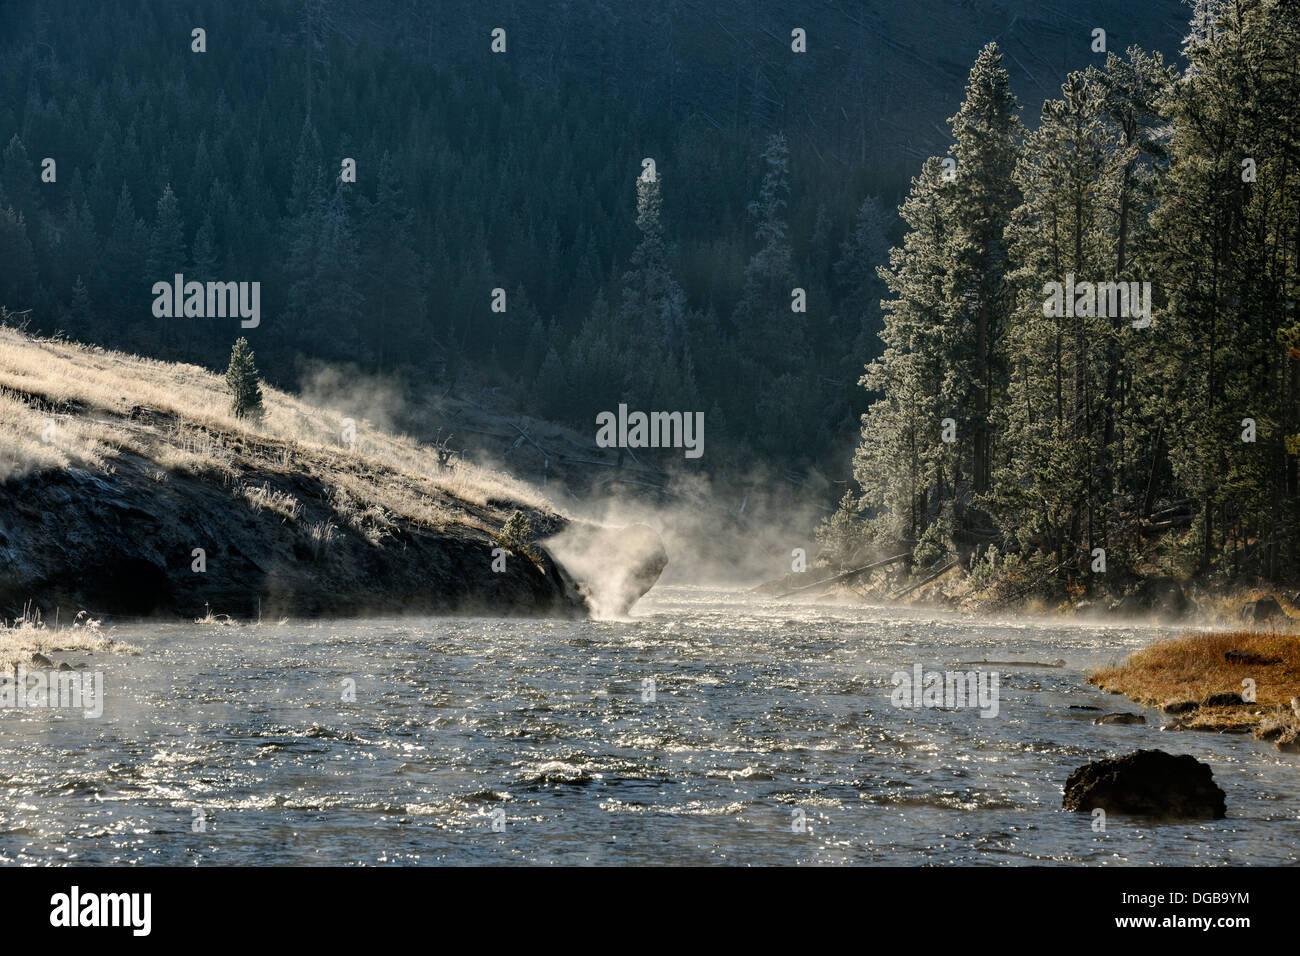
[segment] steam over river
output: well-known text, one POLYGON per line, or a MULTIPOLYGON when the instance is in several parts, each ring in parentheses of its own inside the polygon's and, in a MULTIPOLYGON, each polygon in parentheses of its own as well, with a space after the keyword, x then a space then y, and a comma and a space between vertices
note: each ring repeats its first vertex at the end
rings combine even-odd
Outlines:
POLYGON ((1290 863, 1300 861, 1298 758, 1244 736, 1162 731, 1153 711, 1146 726, 1096 725, 1083 704, 1110 711, 1139 709, 1083 684, 1085 671, 1120 658, 1164 633, 1156 629, 1012 621, 976 623, 935 611, 801 606, 764 601, 741 592, 659 587, 625 621, 564 622, 482 619, 403 619, 234 627, 145 625, 116 628, 113 637, 140 646, 140 656, 58 654, 105 674, 104 717, 30 710, 0 712, 0 860, 9 864, 116 863, 172 864, 699 863, 763 864, 1290 863), (1069 772, 1090 759, 1145 747, 1190 754, 1208 763, 1227 795, 1227 820, 1153 825, 1114 815, 1098 833, 1088 815, 1061 812, 1061 787, 1069 772), (997 717, 981 718, 979 709, 902 709, 891 705, 892 673, 925 670, 999 672, 997 717), (1060 661, 1066 666, 972 665, 971 661, 1060 661), (355 702, 343 701, 348 680, 355 681, 355 702))

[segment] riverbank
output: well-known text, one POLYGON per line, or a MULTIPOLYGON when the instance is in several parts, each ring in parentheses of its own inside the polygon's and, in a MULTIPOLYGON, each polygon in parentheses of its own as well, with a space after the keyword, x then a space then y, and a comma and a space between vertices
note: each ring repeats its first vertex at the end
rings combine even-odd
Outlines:
POLYGON ((764 582, 753 589, 753 593, 776 599, 829 604, 934 607, 982 617, 1024 616, 1069 618, 1087 622, 1183 623, 1232 629, 1244 625, 1286 629, 1300 626, 1300 590, 1261 583, 1209 584, 1194 578, 1174 576, 1151 566, 1142 574, 1117 578, 1090 591, 1080 587, 1063 587, 1048 574, 1031 574, 993 568, 981 561, 970 571, 953 559, 941 561, 939 568, 906 574, 900 555, 846 570, 815 566, 764 582))
MULTIPOLYGON (((585 616, 601 580, 577 581, 555 559, 545 540, 576 524, 528 485, 461 459, 444 446, 427 444, 371 426, 364 408, 343 411, 316 407, 295 396, 263 385, 265 416, 259 421, 233 416, 223 378, 197 366, 160 362, 63 341, 40 339, 0 326, 0 617, 15 619, 30 605, 52 621, 56 615, 169 616, 192 620, 213 612, 246 619, 412 613, 472 613, 585 616)), ((653 584, 667 559, 651 533, 636 555, 620 554, 619 594, 601 603, 628 606, 653 584)))
POLYGON ((69 669, 67 664, 49 656, 70 651, 82 656, 100 653, 139 654, 139 649, 132 645, 121 642, 101 632, 100 622, 82 614, 66 625, 57 621, 51 626, 47 626, 40 614, 28 607, 22 615, 11 622, 0 620, 0 675, 12 671, 19 666, 69 669))
POLYGON ((1300 634, 1291 633, 1241 630, 1191 635, 1159 642, 1132 654, 1124 665, 1098 670, 1089 676, 1088 682, 1111 693, 1122 694, 1145 706, 1156 707, 1175 717, 1177 729, 1254 733, 1257 738, 1274 741, 1281 749, 1300 750, 1300 634))

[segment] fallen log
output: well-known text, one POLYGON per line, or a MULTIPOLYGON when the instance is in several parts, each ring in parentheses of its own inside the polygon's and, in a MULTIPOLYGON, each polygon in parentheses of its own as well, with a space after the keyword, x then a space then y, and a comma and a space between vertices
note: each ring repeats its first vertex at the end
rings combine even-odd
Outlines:
POLYGON ((1160 532, 1189 525, 1194 521, 1196 516, 1192 515, 1184 515, 1161 521, 1151 521, 1144 518, 1141 523, 1141 529, 1144 534, 1160 532))
POLYGON ((889 600, 895 600, 937 579, 958 563, 957 559, 953 559, 946 565, 923 580, 904 589, 891 596, 889 600))
POLYGON ((788 591, 776 596, 778 600, 799 593, 845 581, 871 570, 893 564, 908 557, 911 552, 906 552, 826 579, 788 591))

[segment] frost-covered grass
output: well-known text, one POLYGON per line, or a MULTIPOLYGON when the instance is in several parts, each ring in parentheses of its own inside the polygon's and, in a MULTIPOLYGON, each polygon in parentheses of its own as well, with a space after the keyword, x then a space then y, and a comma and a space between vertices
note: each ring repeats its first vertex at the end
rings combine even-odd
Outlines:
POLYGON ((101 632, 99 622, 86 617, 82 611, 70 625, 49 626, 43 621, 38 610, 32 610, 29 605, 21 617, 10 622, 0 621, 0 669, 11 670, 19 664, 31 666, 33 654, 49 655, 61 651, 83 651, 129 653, 139 653, 139 649, 131 645, 118 642, 101 632))
MULTIPOLYGON (((212 475, 240 488, 240 472, 252 470, 282 474, 307 470, 338 492, 373 535, 380 533, 389 514, 435 529, 464 518, 459 506, 506 502, 551 512, 553 506, 532 488, 505 475, 447 455, 444 449, 356 422, 356 442, 343 446, 344 416, 263 384, 265 417, 258 422, 233 416, 223 376, 197 366, 164 362, 64 341, 32 337, 0 322, 0 483, 29 474, 72 467, 107 470, 125 452, 142 457, 162 474, 212 475)), ((251 505, 295 517, 298 510, 257 482, 247 494, 251 505)))

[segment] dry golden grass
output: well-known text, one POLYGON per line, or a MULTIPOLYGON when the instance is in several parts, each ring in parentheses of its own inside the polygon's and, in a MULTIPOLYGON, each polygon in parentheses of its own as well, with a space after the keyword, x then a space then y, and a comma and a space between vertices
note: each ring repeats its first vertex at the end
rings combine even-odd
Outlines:
POLYGON ((301 506, 298 500, 288 493, 277 491, 264 483, 259 486, 246 486, 242 488, 243 497, 257 508, 275 513, 290 521, 297 520, 301 506))
POLYGON ((1242 630, 1193 635, 1158 643, 1132 654, 1124 665, 1099 671, 1089 676, 1089 681, 1105 690, 1123 694, 1140 703, 1159 707, 1183 701, 1202 702, 1213 694, 1242 693, 1245 679, 1254 680, 1256 697, 1254 704, 1222 707, 1200 707, 1184 726, 1256 727, 1263 720, 1294 722, 1290 699, 1300 696, 1300 634, 1242 630), (1231 662, 1226 655, 1233 650, 1257 659, 1257 663, 1231 662))
POLYGON ((119 642, 100 633, 98 621, 86 619, 81 615, 69 626, 49 627, 42 621, 40 611, 28 608, 22 617, 12 622, 0 621, 0 669, 11 671, 20 664, 26 664, 31 668, 33 655, 39 653, 46 656, 59 651, 108 652, 137 654, 140 650, 135 646, 119 642))
POLYGON ((392 435, 356 422, 356 444, 342 445, 345 414, 309 405, 291 394, 263 385, 265 419, 255 422, 233 416, 223 377, 198 366, 162 362, 67 342, 35 338, 0 324, 0 482, 32 473, 71 467, 103 469, 124 451, 139 455, 166 472, 209 473, 235 482, 241 470, 253 467, 280 473, 293 469, 310 471, 354 501, 358 520, 378 535, 393 515, 436 529, 466 518, 460 504, 482 507, 495 500, 551 511, 554 507, 531 487, 499 473, 459 460, 441 463, 436 450, 405 435, 392 435))

